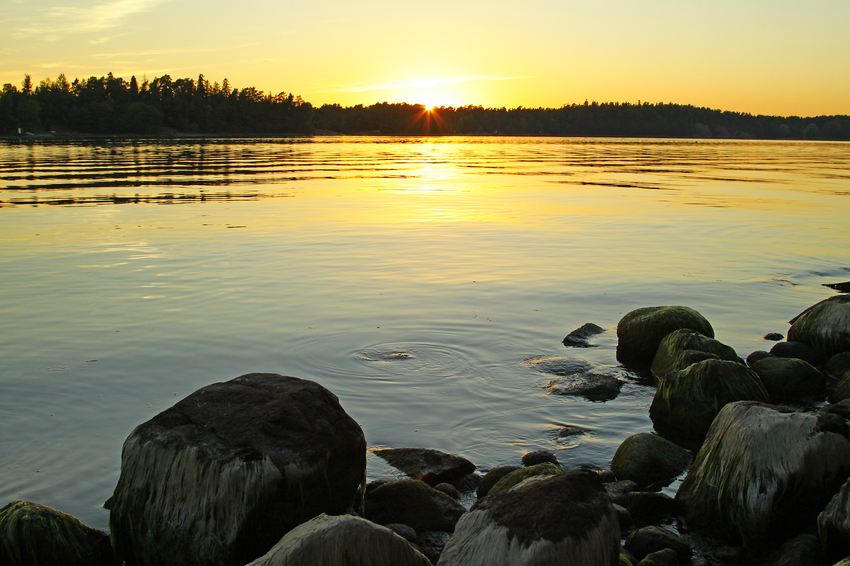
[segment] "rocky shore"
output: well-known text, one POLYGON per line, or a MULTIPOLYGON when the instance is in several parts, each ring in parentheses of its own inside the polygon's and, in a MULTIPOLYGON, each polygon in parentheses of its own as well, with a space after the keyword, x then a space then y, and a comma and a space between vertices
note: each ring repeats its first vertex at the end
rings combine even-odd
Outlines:
MULTIPOLYGON (((464 457, 425 448, 400 447, 372 451, 410 479, 367 483, 365 435, 331 392, 314 382, 275 374, 249 374, 204 387, 135 429, 124 444, 120 479, 106 506, 110 513, 108 534, 85 526, 74 517, 32 502, 14 501, 0 509, 0 564, 5 566, 68 565, 209 566, 382 565, 495 566, 524 565, 625 566, 700 565, 831 566, 850 565, 850 323, 850 295, 840 294, 819 302, 792 319, 786 342, 772 334, 773 348, 740 359, 733 348, 715 339, 713 327, 699 312, 684 306, 646 307, 628 313, 618 323, 618 368, 598 368, 577 358, 536 359, 525 362, 553 375, 547 390, 553 395, 578 395, 601 402, 616 396, 625 379, 654 380, 656 393, 649 410, 655 431, 637 431, 620 445, 607 469, 566 469, 550 451, 530 452, 515 464, 480 470, 464 457), (674 498, 661 492, 685 473, 674 498)), ((563 339, 568 348, 587 348, 603 328, 588 323, 563 339)))

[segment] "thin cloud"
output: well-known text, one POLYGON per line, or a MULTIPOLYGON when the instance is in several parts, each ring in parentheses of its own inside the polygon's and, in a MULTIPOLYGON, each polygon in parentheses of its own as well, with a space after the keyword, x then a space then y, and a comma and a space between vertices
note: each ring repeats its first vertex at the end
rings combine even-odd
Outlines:
POLYGON ((16 35, 21 36, 35 35, 48 36, 71 33, 94 33, 117 27, 124 24, 125 20, 135 15, 148 11, 161 4, 172 0, 114 0, 110 2, 100 3, 87 8, 60 6, 47 10, 44 16, 35 21, 31 21, 15 30, 16 35))
POLYGON ((406 79, 389 80, 382 83, 351 83, 344 85, 333 85, 324 90, 318 92, 352 93, 379 90, 393 90, 423 88, 428 88, 445 84, 451 84, 481 81, 502 81, 528 78, 520 76, 490 76, 472 75, 470 76, 438 77, 421 77, 406 79))

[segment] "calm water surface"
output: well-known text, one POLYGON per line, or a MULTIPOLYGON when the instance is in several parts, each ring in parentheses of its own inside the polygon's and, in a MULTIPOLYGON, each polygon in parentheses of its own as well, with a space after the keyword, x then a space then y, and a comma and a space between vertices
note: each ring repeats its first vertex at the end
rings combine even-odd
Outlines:
MULTIPOLYGON (((462 454, 482 468, 515 463, 528 450, 553 449, 566 466, 607 465, 620 442, 630 434, 653 430, 647 414, 654 389, 630 378, 616 399, 603 403, 545 394, 549 378, 525 361, 538 356, 569 356, 615 367, 615 327, 622 314, 642 306, 684 303, 710 319, 719 338, 743 355, 771 346, 761 338, 766 332, 786 333, 790 317, 834 292, 821 284, 850 280, 850 144, 836 143, 524 138, 315 138, 311 139, 0 144, 0 505, 14 498, 32 500, 69 512, 95 527, 106 528, 107 513, 101 506, 118 481, 121 445, 133 428, 202 386, 253 371, 268 371, 315 380, 332 390, 364 429, 369 446, 424 446, 462 454), (609 329, 588 349, 565 349, 560 339, 588 321, 609 329), (564 426, 582 427, 583 435, 559 437, 564 426)), ((369 458, 369 477, 383 477, 391 472, 376 458, 369 458)))

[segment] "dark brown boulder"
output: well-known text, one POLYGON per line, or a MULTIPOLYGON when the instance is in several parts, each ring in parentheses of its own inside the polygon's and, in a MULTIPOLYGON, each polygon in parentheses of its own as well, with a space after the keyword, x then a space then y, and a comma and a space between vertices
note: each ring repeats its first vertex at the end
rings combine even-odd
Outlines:
POLYGON ((119 559, 138 566, 177 563, 184 565, 243 565, 268 551, 287 531, 321 513, 340 514, 348 511, 365 479, 366 442, 360 426, 343 410, 334 394, 315 382, 274 374, 247 374, 233 380, 204 387, 135 429, 123 446, 121 476, 109 504, 112 543, 119 559))

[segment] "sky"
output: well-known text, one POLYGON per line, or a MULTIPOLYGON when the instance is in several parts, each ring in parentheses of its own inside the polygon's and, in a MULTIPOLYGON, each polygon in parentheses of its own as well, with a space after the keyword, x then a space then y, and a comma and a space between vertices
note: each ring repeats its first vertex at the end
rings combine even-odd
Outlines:
POLYGON ((64 73, 70 80, 92 76, 147 77, 197 78, 200 73, 213 83, 227 78, 232 87, 252 86, 267 93, 291 92, 318 106, 327 103, 367 105, 386 101, 458 106, 472 104, 488 107, 556 107, 584 101, 678 103, 756 114, 811 116, 850 113, 850 0, 582 0, 437 0, 421 4, 387 0, 0 0, 0 83, 19 85, 28 72, 35 83, 64 73))

